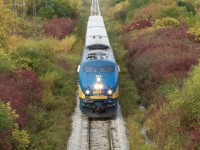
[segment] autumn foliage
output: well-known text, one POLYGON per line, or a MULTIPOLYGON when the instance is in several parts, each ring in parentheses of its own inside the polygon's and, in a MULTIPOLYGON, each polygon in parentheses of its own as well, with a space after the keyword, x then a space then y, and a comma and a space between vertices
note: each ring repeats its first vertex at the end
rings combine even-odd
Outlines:
POLYGON ((60 39, 62 39, 63 38, 73 30, 75 24, 75 20, 74 20, 67 18, 68 19, 64 18, 56 18, 49 20, 48 23, 45 24, 43 28, 44 28, 44 31, 47 36, 51 36, 56 37, 60 39))
POLYGON ((18 113, 19 117, 18 122, 20 126, 24 125, 29 118, 33 115, 28 112, 28 108, 29 104, 39 100, 41 95, 40 92, 40 84, 38 80, 38 76, 32 71, 25 70, 21 70, 16 73, 13 73, 0 75, 0 99, 5 102, 11 102, 11 105, 14 110, 18 113))
POLYGON ((199 127, 199 92, 197 92, 199 87, 199 66, 194 68, 194 70, 185 82, 183 87, 181 89, 181 83, 188 77, 188 73, 197 63, 200 56, 200 52, 199 50, 200 44, 198 40, 195 36, 188 33, 188 26, 179 24, 181 25, 175 26, 153 27, 148 30, 143 30, 136 38, 130 39, 126 39, 126 35, 122 38, 125 46, 127 49, 127 56, 128 70, 136 82, 140 94, 146 98, 146 104, 150 107, 149 109, 148 118, 145 124, 148 129, 149 134, 153 140, 156 147, 160 149, 184 149, 185 146, 189 149, 194 149, 198 147, 200 134, 199 127), (173 92, 174 86, 178 86, 178 88, 173 92), (160 93, 158 89, 162 86, 165 88, 160 90, 160 93), (174 81, 174 83, 170 82, 174 81))
POLYGON ((136 20, 138 21, 134 21, 131 23, 122 27, 120 32, 123 33, 136 29, 143 29, 148 27, 152 27, 152 23, 151 20, 136 20))
POLYGON ((187 27, 182 26, 180 27, 172 27, 162 28, 158 30, 148 33, 141 35, 137 38, 131 41, 128 46, 127 58, 128 62, 128 66, 129 72, 133 75, 134 79, 144 87, 146 85, 155 84, 166 80, 173 76, 182 77, 186 74, 189 69, 198 62, 198 58, 200 54, 198 48, 200 45, 194 41, 190 39, 190 37, 187 33, 187 27))

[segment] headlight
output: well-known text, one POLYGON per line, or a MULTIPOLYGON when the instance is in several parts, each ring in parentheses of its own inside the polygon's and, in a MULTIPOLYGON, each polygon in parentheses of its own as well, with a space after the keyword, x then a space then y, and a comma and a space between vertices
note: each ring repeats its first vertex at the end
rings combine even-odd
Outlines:
POLYGON ((101 78, 97 77, 96 81, 97 79, 97 82, 99 82, 101 81, 101 78))
POLYGON ((104 85, 103 87, 103 84, 95 84, 94 87, 96 89, 103 89, 104 85))
POLYGON ((88 90, 86 90, 86 95, 89 95, 90 93, 90 91, 88 90))
POLYGON ((108 90, 108 95, 111 95, 113 93, 111 89, 108 90))

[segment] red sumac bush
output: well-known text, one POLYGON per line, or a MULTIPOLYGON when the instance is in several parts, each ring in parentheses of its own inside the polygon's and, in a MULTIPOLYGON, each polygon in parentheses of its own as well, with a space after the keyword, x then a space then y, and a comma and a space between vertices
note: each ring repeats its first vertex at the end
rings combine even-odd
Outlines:
POLYGON ((122 27, 120 31, 121 33, 125 33, 132 30, 137 29, 141 29, 149 27, 152 27, 152 22, 149 20, 138 20, 134 21, 131 23, 122 27))
POLYGON ((28 106, 31 102, 37 101, 39 100, 41 96, 40 89, 40 85, 37 74, 32 71, 24 70, 22 70, 16 73, 6 74, 0 75, 0 99, 5 102, 6 102, 10 101, 11 103, 12 108, 17 111, 17 113, 19 116, 18 122, 20 126, 24 124, 31 115, 32 114, 29 114, 27 110, 28 106))
POLYGON ((128 63, 128 68, 131 74, 132 74, 136 81, 143 82, 150 81, 155 83, 157 82, 161 82, 173 76, 183 77, 191 67, 192 65, 196 64, 198 59, 200 55, 200 51, 199 50, 200 44, 192 40, 188 36, 187 31, 187 27, 181 27, 169 28, 165 28, 159 29, 150 33, 146 33, 131 41, 128 45, 127 59, 128 63))
POLYGON ((51 36, 56 37, 60 39, 62 39, 63 38, 73 30, 75 25, 75 20, 63 18, 55 18, 50 20, 49 19, 48 23, 44 24, 43 29, 44 29, 44 33, 48 36, 51 36))

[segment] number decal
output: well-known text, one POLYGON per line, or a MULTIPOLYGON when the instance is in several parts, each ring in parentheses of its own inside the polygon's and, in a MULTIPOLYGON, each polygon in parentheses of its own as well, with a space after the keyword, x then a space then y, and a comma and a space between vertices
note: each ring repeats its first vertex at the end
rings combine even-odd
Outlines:
POLYGON ((99 95, 103 94, 103 91, 101 90, 94 90, 93 93, 95 95, 99 95))

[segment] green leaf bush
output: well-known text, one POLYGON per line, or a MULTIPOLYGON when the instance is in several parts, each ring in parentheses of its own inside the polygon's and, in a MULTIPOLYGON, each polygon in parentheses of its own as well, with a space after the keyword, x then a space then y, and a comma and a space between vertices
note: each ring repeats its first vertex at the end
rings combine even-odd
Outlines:
POLYGON ((0 73, 5 73, 15 69, 16 67, 15 63, 14 62, 11 58, 10 55, 3 50, 0 49, 0 73))
POLYGON ((66 17, 73 18, 77 17, 77 14, 76 9, 71 6, 69 1, 63 0, 55 0, 49 1, 47 6, 46 7, 46 2, 45 0, 41 0, 39 4, 38 5, 38 14, 41 18, 42 17, 50 19, 56 17, 66 17))
POLYGON ((177 3, 178 6, 186 8, 186 10, 192 14, 193 15, 197 14, 196 13, 195 8, 192 3, 186 1, 180 0, 178 0, 177 3))
POLYGON ((178 18, 180 15, 178 9, 177 11, 177 7, 173 6, 171 7, 169 7, 161 10, 161 17, 165 17, 178 18))
POLYGON ((9 109, 8 110, 6 106, 0 99, 0 132, 1 132, 6 129, 9 129, 14 127, 14 119, 11 115, 9 109))

